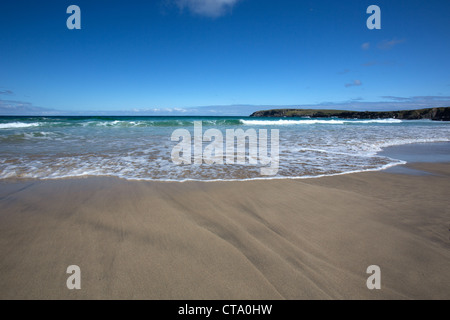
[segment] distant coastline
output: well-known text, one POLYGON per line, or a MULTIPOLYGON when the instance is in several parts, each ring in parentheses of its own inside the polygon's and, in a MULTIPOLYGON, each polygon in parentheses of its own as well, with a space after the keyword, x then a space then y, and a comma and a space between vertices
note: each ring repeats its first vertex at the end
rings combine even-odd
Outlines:
POLYGON ((258 111, 250 115, 250 117, 300 117, 323 118, 329 118, 333 117, 349 119, 388 119, 388 118, 409 120, 428 119, 438 121, 450 121, 450 107, 440 107, 438 108, 430 108, 414 110, 386 111, 377 112, 373 111, 363 111, 365 112, 358 111, 340 110, 318 109, 277 109, 258 111))

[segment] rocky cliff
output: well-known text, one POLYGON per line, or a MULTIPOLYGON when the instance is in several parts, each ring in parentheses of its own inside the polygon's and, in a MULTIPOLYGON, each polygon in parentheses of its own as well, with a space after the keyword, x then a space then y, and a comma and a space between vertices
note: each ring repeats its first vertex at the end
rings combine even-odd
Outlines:
POLYGON ((431 108, 415 110, 388 111, 376 112, 369 111, 361 112, 357 111, 335 110, 311 109, 278 109, 259 111, 252 114, 251 117, 300 117, 323 118, 328 118, 332 117, 352 119, 385 119, 390 118, 410 120, 427 119, 441 121, 450 121, 450 107, 443 107, 439 108, 431 108))

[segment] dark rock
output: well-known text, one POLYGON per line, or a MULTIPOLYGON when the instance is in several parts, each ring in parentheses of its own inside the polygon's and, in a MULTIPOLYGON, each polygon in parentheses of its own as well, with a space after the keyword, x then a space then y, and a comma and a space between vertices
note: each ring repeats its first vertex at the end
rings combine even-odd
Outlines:
POLYGON ((357 111, 335 110, 307 109, 278 109, 258 111, 249 116, 253 117, 300 117, 323 118, 333 118, 331 117, 350 119, 386 119, 390 118, 406 120, 429 119, 439 121, 450 121, 450 107, 442 107, 438 108, 431 108, 415 110, 387 111, 375 112, 367 111, 363 112, 357 111))

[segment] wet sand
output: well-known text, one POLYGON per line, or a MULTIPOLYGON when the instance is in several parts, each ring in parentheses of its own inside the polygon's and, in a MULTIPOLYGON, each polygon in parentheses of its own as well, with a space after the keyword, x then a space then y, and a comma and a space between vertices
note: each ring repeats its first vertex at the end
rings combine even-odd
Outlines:
POLYGON ((113 178, 90 178, 0 183, 0 299, 450 299, 450 198, 450 163, 418 163, 407 167, 429 173, 424 175, 412 175, 384 172, 370 172, 303 180, 288 180, 200 183, 165 183, 130 181, 113 178), (377 264, 381 269, 381 290, 368 290, 366 268, 377 264), (78 265, 81 269, 81 290, 67 290, 68 265, 78 265))

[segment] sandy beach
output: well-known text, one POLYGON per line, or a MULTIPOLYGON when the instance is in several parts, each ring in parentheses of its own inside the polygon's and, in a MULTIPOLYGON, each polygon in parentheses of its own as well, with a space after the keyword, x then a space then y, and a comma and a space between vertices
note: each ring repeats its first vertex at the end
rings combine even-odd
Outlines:
POLYGON ((173 183, 133 181, 105 177, 0 183, 0 299, 450 299, 450 200, 447 193, 450 188, 450 163, 418 163, 407 166, 420 174, 408 174, 385 172, 369 172, 313 179, 206 183, 199 182, 173 183), (366 268, 377 264, 381 270, 381 290, 368 290, 366 268), (81 270, 81 290, 67 290, 68 265, 78 265, 81 270))

